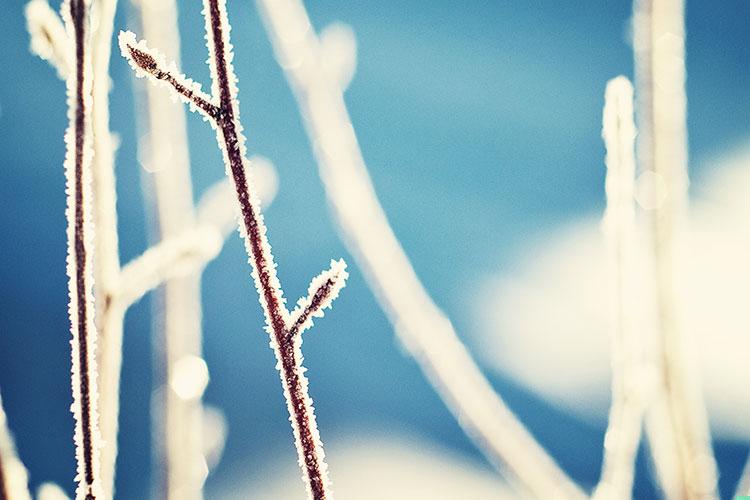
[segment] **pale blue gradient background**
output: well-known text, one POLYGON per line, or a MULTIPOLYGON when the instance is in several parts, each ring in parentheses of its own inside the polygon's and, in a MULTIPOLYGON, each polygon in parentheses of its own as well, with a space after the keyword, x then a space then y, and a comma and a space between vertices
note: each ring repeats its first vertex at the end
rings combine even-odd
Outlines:
MULTIPOLYGON (((480 326, 473 314, 471 289, 487 275, 513 267, 513 255, 533 236, 558 222, 602 208, 604 172, 600 134, 602 96, 606 80, 619 74, 632 75, 632 54, 625 40, 630 4, 626 1, 510 2, 387 1, 349 2, 331 0, 308 2, 317 29, 336 19, 352 24, 359 41, 359 64, 346 100, 377 190, 396 232, 424 282, 469 345, 480 326)), ((30 55, 20 0, 4 0, 0 24, 0 385, 7 413, 33 484, 53 479, 71 492, 74 467, 70 406, 63 172, 65 113, 64 87, 46 63, 30 55)), ((411 360, 405 356, 357 269, 353 269, 351 280, 332 310, 306 337, 305 354, 323 438, 328 439, 369 428, 386 428, 441 443, 487 467, 411 360)), ((270 237, 288 298, 295 300, 333 256, 352 260, 338 240, 294 101, 273 55, 252 1, 229 1, 243 118, 251 152, 271 157, 280 175, 280 193, 267 215, 270 237)), ((235 234, 205 275, 204 302, 205 353, 212 377, 205 400, 225 410, 231 430, 222 463, 209 480, 209 489, 231 475, 256 469, 268 452, 295 460, 286 409, 241 242, 235 234)), ((687 2, 689 127, 693 174, 699 174, 702 161, 750 136, 750 2, 687 2)), ((125 334, 118 492, 120 498, 147 498, 150 486, 149 402, 152 379, 149 300, 143 300, 128 313, 125 334)), ((521 418, 570 473, 587 488, 596 482, 600 465, 603 428, 585 424, 554 409, 500 376, 491 380, 521 418)), ((123 140, 117 158, 119 228, 123 261, 145 249, 148 226, 141 193, 141 174, 135 151, 136 140, 131 72, 118 55, 113 59, 112 127, 123 140)), ((189 117, 191 150, 197 194, 224 175, 212 130, 197 117, 189 117)), ((182 2, 183 69, 197 81, 209 82, 199 2, 182 2)), ((721 485, 725 497, 731 492, 747 452, 747 444, 718 441, 715 446, 722 472, 721 485)), ((641 499, 653 497, 641 456, 636 492, 641 499)), ((124 0, 116 22, 118 28, 130 27, 124 0)))

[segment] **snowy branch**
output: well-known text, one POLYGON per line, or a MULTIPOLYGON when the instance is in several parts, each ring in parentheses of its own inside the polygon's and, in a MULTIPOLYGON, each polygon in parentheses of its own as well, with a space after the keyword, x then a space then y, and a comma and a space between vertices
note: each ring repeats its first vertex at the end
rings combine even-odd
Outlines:
POLYGON ((101 497, 99 450, 101 446, 98 421, 98 402, 96 356, 97 331, 94 322, 93 277, 92 263, 93 233, 91 202, 91 169, 93 136, 91 128, 91 57, 89 7, 84 0, 66 0, 62 7, 69 37, 75 41, 75 70, 68 78, 67 82, 70 125, 66 134, 67 151, 65 160, 67 204, 66 216, 68 223, 68 269, 70 302, 69 309, 72 333, 72 385, 74 402, 72 408, 76 422, 75 436, 78 467, 78 481, 77 498, 89 500, 101 497))
POLYGON ((640 440, 645 404, 649 386, 644 375, 644 366, 642 325, 637 322, 643 318, 638 303, 640 295, 637 279, 637 267, 634 261, 635 216, 634 205, 635 161, 634 152, 636 133, 633 117, 633 89, 629 80, 622 76, 609 81, 606 89, 603 119, 603 133, 607 154, 606 158, 607 172, 606 183, 607 207, 603 223, 608 250, 609 271, 611 296, 612 396, 608 427, 605 436, 604 457, 600 481, 595 490, 594 498, 602 500, 625 500, 632 497, 635 462, 640 440))
POLYGON ((315 420, 312 402, 307 389, 308 383, 302 368, 301 339, 299 335, 289 335, 293 326, 298 331, 308 323, 312 314, 318 313, 323 306, 329 305, 344 282, 343 264, 333 265, 331 274, 323 273, 314 286, 300 317, 305 316, 299 326, 292 323, 285 302, 266 234, 266 228, 257 198, 249 179, 245 142, 239 117, 236 80, 232 65, 232 49, 229 39, 229 27, 224 0, 204 0, 204 13, 212 81, 212 97, 203 94, 198 85, 179 73, 174 63, 168 64, 162 56, 137 40, 131 32, 120 32, 120 46, 123 56, 128 60, 138 76, 147 77, 172 89, 176 96, 190 105, 192 110, 200 112, 216 130, 218 143, 224 158, 227 174, 233 181, 239 209, 240 229, 252 268, 252 274, 266 318, 266 329, 271 337, 271 343, 277 358, 298 452, 298 456, 310 497, 316 499, 331 498, 330 488, 322 445, 315 420))
POLYGON ((647 414, 646 429, 661 486, 667 498, 706 499, 717 498, 717 472, 689 323, 686 318, 684 290, 688 262, 683 253, 689 246, 685 244, 688 198, 688 153, 686 115, 687 110, 685 57, 684 0, 637 0, 634 5, 633 29, 639 138, 637 156, 639 167, 656 178, 654 199, 658 200, 649 212, 653 266, 656 317, 654 322, 657 344, 654 354, 658 364, 658 393, 647 414))

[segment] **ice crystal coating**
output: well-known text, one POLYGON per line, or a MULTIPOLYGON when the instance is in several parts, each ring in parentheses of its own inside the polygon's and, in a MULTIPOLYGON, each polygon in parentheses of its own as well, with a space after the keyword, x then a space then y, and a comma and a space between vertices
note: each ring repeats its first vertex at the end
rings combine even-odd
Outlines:
POLYGON ((297 307, 290 315, 290 322, 289 335, 294 336, 300 334, 312 326, 314 317, 324 317, 324 308, 330 308, 341 290, 345 285, 348 275, 345 262, 341 260, 331 260, 330 268, 313 279, 309 286, 307 296, 299 299, 297 307))
POLYGON ((212 82, 212 93, 210 97, 202 93, 198 85, 179 73, 174 63, 167 63, 160 54, 150 49, 130 32, 121 32, 119 38, 121 51, 138 75, 166 85, 194 111, 200 112, 216 131, 217 142, 224 160, 227 176, 233 181, 239 217, 239 231, 244 240, 252 275, 265 316, 271 346, 275 353, 297 446, 299 461, 309 496, 315 499, 332 498, 322 446, 302 365, 301 338, 290 331, 299 332, 302 327, 310 326, 312 315, 320 314, 320 309, 329 305, 345 282, 346 274, 342 261, 332 263, 331 269, 314 280, 308 298, 303 300, 304 306, 293 324, 285 304, 257 194, 250 180, 250 168, 239 112, 237 81, 231 62, 233 58, 225 0, 204 0, 203 8, 212 82))
POLYGON ((76 422, 75 433, 78 487, 76 495, 78 499, 90 500, 101 496, 99 469, 99 450, 101 446, 98 422, 98 400, 96 359, 95 355, 97 332, 94 322, 93 275, 92 268, 93 234, 91 199, 92 132, 91 127, 91 82, 92 78, 89 29, 88 4, 82 0, 66 0, 61 8, 69 38, 75 41, 75 71, 70 74, 67 81, 69 126, 65 138, 67 149, 65 162, 67 207, 66 211, 68 244, 67 268, 69 279, 69 312, 72 334, 71 346, 73 403, 71 407, 76 422))

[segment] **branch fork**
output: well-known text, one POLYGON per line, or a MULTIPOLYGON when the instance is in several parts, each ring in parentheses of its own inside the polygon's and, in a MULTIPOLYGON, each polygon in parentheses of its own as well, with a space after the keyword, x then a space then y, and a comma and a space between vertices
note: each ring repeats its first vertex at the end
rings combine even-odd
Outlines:
POLYGON ((312 317, 322 316, 324 308, 330 307, 348 277, 343 260, 332 261, 330 268, 311 281, 306 298, 299 299, 297 308, 291 313, 287 310, 266 233, 266 228, 260 208, 248 177, 245 142, 239 117, 236 78, 231 64, 232 56, 225 0, 204 0, 204 14, 210 55, 209 60, 213 84, 211 95, 204 93, 198 84, 181 73, 173 62, 167 62, 164 56, 148 47, 144 41, 139 41, 132 32, 121 32, 119 38, 122 55, 127 59, 137 75, 165 86, 178 98, 204 117, 216 131, 218 144, 223 154, 227 174, 233 181, 239 209, 240 232, 244 240, 259 298, 266 317, 266 330, 271 338, 271 346, 275 352, 296 442, 299 462, 310 498, 317 499, 332 498, 322 444, 317 428, 312 402, 307 389, 308 383, 302 367, 301 333, 312 325, 312 317))

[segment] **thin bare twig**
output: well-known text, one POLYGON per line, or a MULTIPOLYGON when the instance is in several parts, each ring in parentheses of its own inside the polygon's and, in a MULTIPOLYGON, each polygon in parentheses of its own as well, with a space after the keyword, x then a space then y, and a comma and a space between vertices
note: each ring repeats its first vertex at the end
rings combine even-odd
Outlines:
MULTIPOLYGON (((146 76, 169 87, 193 109, 202 113, 216 130, 218 143, 223 155, 228 176, 233 179, 239 207, 240 227, 253 270, 252 274, 266 318, 266 324, 277 359, 295 437, 299 460, 310 497, 316 499, 332 498, 322 445, 315 420, 312 402, 307 389, 308 383, 302 368, 301 335, 289 335, 292 324, 286 307, 267 238, 263 217, 248 178, 245 142, 239 117, 236 82, 231 61, 232 56, 225 0, 204 0, 204 15, 210 55, 209 60, 213 85, 212 97, 204 95, 198 86, 177 72, 175 63, 167 64, 162 56, 152 51, 142 42, 137 42, 133 33, 120 33, 120 49, 139 76, 146 76)), ((334 286, 340 289, 346 277, 343 261, 331 266, 338 271, 325 277, 339 276, 340 282, 334 286)), ((311 304, 327 304, 316 296, 319 286, 311 287, 313 295, 306 300, 311 304)))
POLYGON ((343 239, 359 265, 401 340, 465 431, 494 466, 503 472, 508 471, 534 494, 543 498, 584 498, 583 494, 511 412, 486 379, 460 340, 448 318, 434 303, 422 285, 390 226, 375 193, 344 102, 341 81, 333 80, 322 61, 320 44, 302 2, 295 0, 259 0, 258 4, 278 59, 296 96, 311 144, 314 144, 321 177, 333 210, 341 225, 343 239))
POLYGON ((66 0, 62 11, 67 27, 69 38, 75 41, 75 67, 67 82, 70 125, 66 134, 67 155, 65 160, 67 203, 66 217, 68 222, 68 267, 70 304, 69 309, 72 333, 72 385, 74 402, 72 408, 76 422, 75 434, 78 475, 77 498, 89 500, 102 496, 99 457, 100 440, 98 420, 98 402, 96 356, 97 331, 94 321, 93 274, 92 263, 93 239, 93 219, 91 207, 91 169, 93 136, 91 126, 91 49, 89 29, 89 5, 83 0, 66 0))
POLYGON ((634 43, 640 136, 638 154, 640 168, 654 177, 654 206, 650 214, 656 308, 656 356, 660 374, 659 391, 646 420, 646 427, 662 489, 669 498, 690 499, 716 498, 717 474, 699 376, 693 358, 691 333, 685 320, 682 294, 686 268, 682 253, 687 214, 688 162, 686 116, 685 69, 684 0, 637 0, 634 12, 634 43))
POLYGON ((603 120, 603 133, 607 154, 606 158, 607 172, 606 182, 607 206, 603 222, 607 245, 611 295, 612 395, 608 427, 605 435, 604 458, 600 480, 594 492, 594 498, 604 500, 625 500, 632 497, 635 461, 640 440, 647 390, 643 351, 644 341, 639 323, 642 317, 638 302, 639 294, 637 269, 634 252, 635 224, 634 196, 635 164, 634 152, 636 131, 633 119, 633 87, 627 78, 620 76, 607 83, 603 120))

